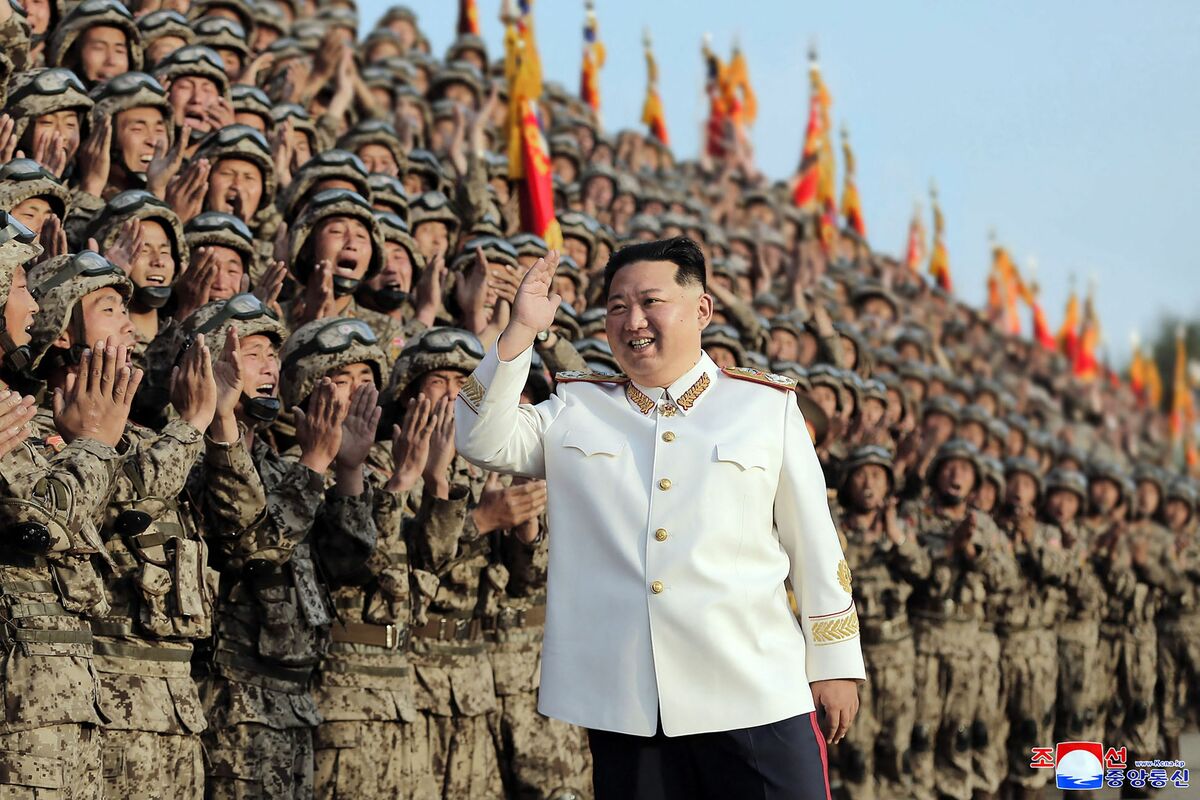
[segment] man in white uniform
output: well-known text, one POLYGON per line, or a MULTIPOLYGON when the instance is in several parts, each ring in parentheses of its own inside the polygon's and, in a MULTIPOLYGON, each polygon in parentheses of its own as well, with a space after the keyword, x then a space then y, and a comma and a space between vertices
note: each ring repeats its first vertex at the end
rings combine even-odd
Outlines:
POLYGON ((865 678, 850 576, 828 508, 822 472, 789 379, 751 370, 719 369, 701 349, 701 333, 713 316, 703 255, 693 241, 680 237, 626 247, 612 257, 605 271, 608 340, 624 374, 561 373, 555 395, 537 406, 520 405, 536 336, 550 327, 561 298, 550 292, 558 256, 553 252, 530 270, 520 287, 508 326, 458 395, 456 440, 460 454, 483 468, 547 480, 550 541, 548 597, 539 704, 541 713, 588 728, 597 800, 657 798, 828 798, 825 744, 842 739, 858 708, 857 683, 865 678), (798 620, 788 603, 788 580, 800 609, 798 620))

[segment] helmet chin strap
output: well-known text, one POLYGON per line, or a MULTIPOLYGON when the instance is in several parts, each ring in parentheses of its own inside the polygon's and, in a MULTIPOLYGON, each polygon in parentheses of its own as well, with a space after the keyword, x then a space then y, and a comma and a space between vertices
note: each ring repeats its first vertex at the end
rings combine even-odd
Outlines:
POLYGON ((0 335, 0 349, 3 353, 2 362, 4 367, 16 373, 22 373, 28 368, 32 360, 30 347, 26 346, 17 346, 7 330, 1 330, 0 335))

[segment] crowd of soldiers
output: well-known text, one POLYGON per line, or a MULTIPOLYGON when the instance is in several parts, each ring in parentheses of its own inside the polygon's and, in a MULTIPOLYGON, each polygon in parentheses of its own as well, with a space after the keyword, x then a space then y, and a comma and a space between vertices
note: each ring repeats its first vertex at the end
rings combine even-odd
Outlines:
MULTIPOLYGON (((412 9, 392 7, 363 38, 353 0, 31 0, 0 3, 0 239, 0 380, 0 692, 0 795, 35 798, 587 798, 591 785, 585 733, 536 713, 546 578, 545 484, 485 474, 455 455, 452 400, 506 323, 521 276, 550 248, 520 226, 518 193, 507 172, 503 69, 480 37, 464 35, 436 59, 412 9)), ((719 311, 703 342, 717 365, 760 368, 793 378, 822 463, 851 572, 868 672, 859 719, 831 756, 836 791, 851 798, 1038 797, 1050 771, 1030 768, 1030 748, 1068 739, 1105 741, 1147 758, 1173 756, 1195 703, 1200 659, 1195 484, 1170 470, 1165 420, 1123 388, 1077 383, 1058 356, 1012 335, 845 230, 823 240, 815 218, 792 207, 788 182, 769 182, 736 143, 723 158, 681 162, 660 141, 630 130, 609 136, 580 99, 549 83, 543 101, 563 254, 554 289, 565 298, 552 331, 540 337, 524 399, 547 399, 559 370, 616 371, 604 331, 603 265, 621 243, 686 235, 703 246, 719 311)))

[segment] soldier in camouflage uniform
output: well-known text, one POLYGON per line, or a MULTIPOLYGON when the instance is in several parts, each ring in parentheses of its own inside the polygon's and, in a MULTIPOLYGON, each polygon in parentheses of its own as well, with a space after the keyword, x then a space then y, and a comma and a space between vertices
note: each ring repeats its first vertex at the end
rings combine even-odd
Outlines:
POLYGON ((1104 590, 1091 559, 1090 540, 1081 520, 1088 494, 1087 478, 1079 471, 1057 468, 1047 473, 1043 481, 1042 520, 1054 529, 1049 535, 1058 535, 1067 561, 1063 587, 1052 588, 1047 602, 1056 602, 1060 608, 1057 634, 1058 673, 1054 740, 1098 740, 1102 732, 1103 718, 1100 707, 1095 655, 1099 637, 1099 620, 1104 599, 1104 590))
POLYGON ((1031 748, 1053 742, 1058 665, 1056 624, 1060 610, 1059 602, 1068 564, 1057 530, 1037 520, 1042 481, 1037 464, 1023 457, 1010 457, 1005 463, 1006 492, 996 521, 1011 543, 1021 572, 1018 589, 995 599, 994 611, 1001 648, 1001 684, 1004 690, 995 741, 1007 749, 1007 779, 1015 800, 1038 797, 1050 777, 1049 770, 1029 769, 1031 748))
POLYGON ((986 603, 993 593, 1009 591, 1015 585, 1017 569, 1009 545, 990 518, 967 507, 967 498, 983 477, 977 450, 966 442, 952 439, 940 447, 929 466, 930 500, 908 503, 902 516, 932 560, 929 580, 916 585, 910 602, 916 657, 916 718, 912 746, 915 796, 930 799, 938 792, 957 800, 970 800, 975 783, 974 751, 986 747, 993 732, 981 716, 978 676, 999 653, 986 650, 988 637, 995 637, 985 622, 986 603))
POLYGON ((313 733, 321 718, 310 690, 313 672, 329 643, 329 629, 336 616, 326 579, 336 579, 371 556, 376 540, 370 491, 361 485, 361 464, 344 463, 346 474, 327 490, 325 474, 340 456, 348 407, 325 374, 330 364, 351 349, 374 349, 336 330, 340 321, 327 333, 319 322, 290 339, 281 368, 277 348, 287 335, 284 328, 252 294, 205 306, 186 325, 197 332, 236 325, 243 335, 240 348, 245 370, 244 393, 236 411, 267 498, 268 514, 245 535, 220 545, 222 609, 204 698, 211 727, 207 738, 210 796, 218 798, 264 797, 285 798, 313 796, 313 733), (297 459, 282 457, 269 443, 264 430, 279 412, 280 369, 285 375, 283 398, 309 409, 296 414, 297 459))
MULTIPOLYGON (((415 512, 413 501, 424 468, 420 450, 428 451, 428 442, 441 421, 426 397, 415 399, 402 429, 394 429, 392 452, 374 452, 369 477, 375 499, 374 512, 379 538, 375 552, 332 590, 339 618, 332 630, 332 644, 321 665, 315 693, 324 721, 317 731, 316 780, 317 797, 439 798, 441 784, 433 778, 426 731, 415 705, 413 672, 408 657, 413 595, 437 583, 434 575, 411 569, 403 525, 415 512)), ((383 356, 376 345, 369 354, 360 347, 345 358, 370 358, 377 363, 376 370, 385 369, 383 356)), ((410 359, 399 362, 398 371, 415 367, 410 359)))
MULTIPOLYGON (((366 199, 354 192, 343 189, 327 189, 312 196, 293 226, 289 228, 289 266, 292 275, 301 286, 300 293, 288 309, 289 324, 295 326, 325 315, 356 319, 364 315, 354 295, 362 284, 380 272, 387 257, 387 251, 380 223, 366 199)), ((380 340, 390 343, 406 337, 398 321, 368 310, 365 318, 380 340)))
MULTIPOLYGON (((360 285, 354 297, 358 303, 357 315, 380 331, 390 331, 399 326, 399 336, 384 342, 390 362, 394 362, 409 340, 436 322, 438 298, 432 303, 425 302, 418 314, 417 303, 422 301, 417 287, 427 266, 409 233, 408 224, 400 217, 392 213, 376 212, 384 239, 386 254, 382 270, 360 285)), ((441 269, 439 262, 432 269, 441 269)))
POLYGON ((1187 478, 1175 478, 1166 488, 1161 516, 1171 532, 1177 563, 1184 576, 1170 593, 1158 616, 1159 636, 1158 661, 1159 679, 1158 706, 1161 712, 1161 726, 1166 758, 1180 758, 1179 738, 1190 716, 1194 717, 1200 685, 1200 544, 1197 540, 1195 525, 1197 505, 1196 491, 1187 478))
MULTIPOLYGON (((48 69, 38 69, 16 74, 12 79, 6 112, 13 120, 12 136, 17 142, 17 148, 28 154, 35 154, 35 137, 53 132, 63 136, 67 164, 72 164, 79 149, 81 138, 87 134, 87 116, 93 105, 81 80, 67 68, 59 67, 48 69), (64 112, 73 112, 73 124, 66 123, 62 116, 64 112)), ((62 180, 63 174, 54 176, 62 180)))
MULTIPOLYGON (((408 523, 409 560, 413 569, 434 575, 437 581, 418 582, 416 589, 411 660, 415 671, 415 699, 437 786, 443 798, 503 798, 498 758, 493 737, 498 725, 498 710, 492 665, 483 635, 483 619, 497 615, 508 580, 507 568, 490 560, 491 533, 513 525, 513 516, 503 513, 507 491, 498 487, 485 495, 485 474, 456 455, 452 437, 433 437, 416 514, 408 523)), ((398 362, 386 395, 388 405, 404 404, 422 393, 430 402, 450 407, 485 352, 475 336, 460 329, 432 328, 408 345, 398 362)), ((526 489, 513 494, 526 496, 528 514, 537 514, 526 489)))
POLYGON ((852 451, 844 469, 835 518, 852 575, 868 679, 860 688, 860 707, 858 716, 837 751, 838 770, 846 783, 842 786, 843 797, 867 800, 912 796, 913 788, 909 763, 911 739, 915 716, 914 648, 906 607, 914 585, 929 579, 930 554, 911 536, 897 515, 894 504, 895 479, 890 451, 877 446, 864 446, 852 451))
MULTIPOLYGON (((233 443, 203 437, 214 419, 218 390, 208 350, 200 340, 181 362, 170 396, 178 416, 158 433, 129 423, 124 434, 126 454, 103 515, 106 558, 105 584, 112 611, 91 616, 96 668, 100 679, 100 708, 106 718, 101 737, 105 792, 130 797, 200 797, 204 790, 199 733, 206 727, 196 686, 189 670, 194 641, 211 636, 217 592, 217 574, 208 565, 208 549, 199 516, 214 524, 239 529, 257 520, 263 509, 262 495, 246 489, 253 476, 248 461, 227 458, 233 443), (206 479, 197 483, 198 495, 184 492, 190 470, 203 455, 206 479)), ((68 385, 67 376, 78 371, 79 354, 89 340, 133 345, 133 329, 125 307, 133 289, 123 270, 92 251, 49 258, 30 273, 40 307, 31 332, 31 372, 57 391, 68 385)), ((42 409, 36 420, 46 436, 54 432, 49 409, 42 409)))
POLYGON ((57 217, 60 222, 66 218, 70 209, 71 191, 35 160, 24 158, 16 158, 0 167, 0 208, 10 209, 12 215, 39 235, 50 215, 57 217))
MULTIPOLYGON (((82 418, 65 405, 58 416, 59 431, 48 439, 29 439, 0 454, 0 526, 6 533, 0 552, 0 606, 7 623, 0 632, 0 687, 7 712, 0 733, 0 792, 17 797, 51 796, 82 800, 99 800, 101 788, 98 694, 90 628, 83 617, 106 613, 109 607, 94 557, 103 547, 96 528, 121 459, 115 450, 128 414, 128 403, 109 390, 95 409, 104 425, 88 429, 77 425, 82 418)), ((8 387, 21 379, 15 373, 27 360, 29 336, 24 325, 38 308, 28 291, 22 263, 41 252, 32 232, 0 213, 0 308, 20 303, 22 313, 0 335, 0 376, 8 387)), ((19 397, 6 388, 2 407, 5 426, 14 423, 10 413, 19 397)), ((18 407, 26 414, 18 421, 24 429, 33 412, 32 403, 18 407)), ((113 384, 112 389, 128 390, 132 374, 113 384)), ((74 394, 63 399, 79 410, 74 394)))

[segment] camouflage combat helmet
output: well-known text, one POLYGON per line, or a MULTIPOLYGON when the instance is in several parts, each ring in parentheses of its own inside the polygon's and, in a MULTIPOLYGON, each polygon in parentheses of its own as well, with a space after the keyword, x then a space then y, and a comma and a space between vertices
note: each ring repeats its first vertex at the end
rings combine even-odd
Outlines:
POLYGON ((608 342, 598 338, 588 337, 573 342, 573 346, 579 354, 589 365, 589 369, 595 369, 594 365, 599 364, 603 366, 601 371, 613 374, 621 374, 621 368, 608 342))
POLYGON ((398 178, 380 173, 373 173, 368 178, 368 186, 370 190, 370 200, 375 207, 386 206, 387 210, 399 216, 407 221, 409 216, 409 203, 410 199, 402 183, 398 178))
POLYGON ((462 53, 469 51, 475 51, 485 64, 489 63, 486 44, 480 36, 468 33, 459 35, 446 51, 445 61, 448 63, 462 60, 462 53))
MULTIPOLYGON (((39 306, 30 331, 30 368, 36 372, 50 354, 54 343, 72 323, 76 306, 87 295, 107 287, 114 287, 127 302, 132 298, 133 286, 123 270, 95 251, 83 250, 78 253, 56 256, 40 263, 29 271, 28 280, 33 295, 39 306)), ((75 364, 86 345, 80 341, 70 353, 63 353, 61 363, 75 364)))
POLYGON ((1036 483, 1038 496, 1042 495, 1043 487, 1043 478, 1037 464, 1031 459, 1024 456, 1007 457, 1003 462, 1006 481, 1011 479, 1014 474, 1025 474, 1031 477, 1036 483))
POLYGON ((238 21, 248 38, 253 32, 256 16, 256 7, 260 3, 244 0, 193 0, 188 9, 189 16, 195 23, 202 23, 205 19, 220 18, 210 15, 214 9, 226 9, 231 11, 238 17, 238 21))
POLYGON ((236 328, 237 334, 242 339, 254 335, 265 335, 280 347, 288 337, 288 330, 262 301, 253 294, 243 293, 228 299, 210 302, 195 311, 183 321, 182 328, 185 338, 189 339, 199 334, 204 335, 214 361, 220 359, 229 329, 236 328))
POLYGON ((252 27, 256 30, 264 28, 276 31, 281 37, 286 35, 290 26, 288 20, 279 4, 268 0, 259 0, 254 2, 251 9, 254 23, 252 27))
POLYGON ((984 480, 990 480, 996 485, 998 498, 1002 498, 1005 492, 1006 486, 1006 474, 1004 466, 999 460, 993 457, 985 455, 980 455, 979 459, 984 480))
POLYGON ((281 398, 286 409, 303 405, 319 380, 330 372, 355 363, 366 363, 373 369, 378 386, 384 386, 388 378, 387 356, 379 345, 377 336, 369 324, 360 319, 336 317, 315 320, 300 327, 289 336, 281 352, 281 398))
POLYGON ((342 28, 350 33, 352 41, 357 39, 359 21, 357 11, 351 8, 329 6, 318 9, 316 20, 323 23, 326 31, 342 28))
POLYGON ((411 229, 415 232, 418 226, 426 222, 442 222, 448 227, 450 236, 454 236, 460 225, 460 220, 451 207, 449 199, 441 192, 436 190, 426 192, 410 201, 409 222, 411 229))
POLYGON ((20 158, 12 160, 0 167, 0 209, 12 210, 21 203, 32 198, 43 198, 61 221, 70 209, 71 193, 69 189, 39 163, 32 159, 20 158))
POLYGON ((302 107, 296 104, 289 103, 272 106, 272 115, 276 128, 290 121, 293 130, 304 133, 308 138, 313 154, 323 149, 321 139, 311 115, 302 107))
POLYGON ((273 133, 275 128, 275 121, 271 113, 272 109, 272 102, 265 92, 257 87, 238 84, 231 88, 230 95, 235 114, 252 114, 260 118, 268 134, 273 133))
POLYGON ((208 246, 223 246, 235 251, 241 256, 245 274, 251 274, 257 254, 254 244, 253 235, 248 226, 239 218, 223 212, 208 211, 200 214, 190 220, 183 228, 185 241, 191 250, 208 246))
POLYGON ((70 70, 64 67, 46 68, 17 73, 11 80, 5 112, 13 119, 12 137, 18 141, 23 137, 31 121, 37 117, 57 112, 73 110, 79 112, 81 123, 85 123, 93 102, 88 96, 83 82, 70 70))
POLYGON ((159 39, 166 37, 175 37, 183 40, 186 45, 193 43, 195 35, 186 18, 176 10, 170 9, 162 9, 142 16, 136 21, 145 48, 149 49, 151 44, 159 39))
POLYGON ((429 87, 428 96, 431 101, 437 101, 443 97, 447 88, 453 84, 461 84, 466 86, 471 90, 476 106, 480 104, 483 93, 484 80, 483 76, 475 66, 465 61, 451 61, 446 64, 434 74, 429 87))
POLYGON ((962 439, 952 438, 940 446, 927 471, 928 480, 932 483, 936 481, 942 465, 950 460, 959 459, 967 461, 974 468, 976 487, 984 479, 985 474, 978 449, 968 442, 962 439))
POLYGON ((481 249, 486 260, 491 263, 498 263, 515 268, 518 266, 516 249, 505 239, 493 236, 480 236, 469 240, 463 245, 462 252, 451 262, 451 269, 457 271, 469 271, 474 263, 476 249, 481 249))
POLYGON ((581 212, 575 211, 565 211, 557 215, 563 237, 581 240, 587 246, 588 258, 588 263, 579 265, 585 270, 590 270, 594 259, 596 244, 595 233, 598 223, 591 217, 581 212))
POLYGON ((1157 487, 1159 494, 1165 498, 1169 477, 1168 473, 1160 467, 1152 463, 1142 462, 1136 465, 1131 476, 1135 485, 1146 481, 1157 487))
POLYGON ((962 409, 958 401, 947 395, 938 395, 924 401, 922 408, 922 416, 926 417, 931 414, 939 413, 947 416, 957 423, 959 419, 962 409))
POLYGON ((1099 459, 1094 459, 1086 464, 1086 473, 1090 485, 1102 480, 1109 480, 1117 486, 1119 494, 1118 506, 1129 501, 1131 496, 1129 476, 1126 471, 1113 462, 1099 459))
MULTIPOLYGON (((39 243, 37 234, 7 212, 0 210, 0 313, 5 308, 11 290, 15 269, 41 254, 44 250, 39 243)), ((0 364, 16 373, 27 369, 32 359, 29 346, 17 346, 5 327, 0 324, 0 364)))
POLYGON ((1088 481, 1084 474, 1075 470, 1063 468, 1055 468, 1048 472, 1044 480, 1044 490, 1047 495, 1051 492, 1057 490, 1069 491, 1077 495, 1081 504, 1086 504, 1088 492, 1088 481))
POLYGON ((70 11, 57 25, 46 46, 45 57, 47 66, 69 66, 63 63, 71 52, 78 38, 89 28, 102 26, 120 29, 126 35, 129 67, 132 71, 142 70, 143 56, 140 32, 132 15, 126 7, 117 0, 84 0, 70 11))
POLYGON ((577 312, 572 305, 565 301, 561 301, 555 313, 551 328, 560 336, 572 342, 583 337, 577 312))
POLYGON ((581 336, 590 337, 605 330, 606 324, 606 309, 602 307, 592 307, 584 310, 579 316, 579 321, 581 336))
POLYGON ((290 184, 284 189, 279 203, 286 219, 294 219, 298 215, 318 184, 327 180, 343 180, 353 185, 355 191, 371 202, 372 191, 368 181, 367 169, 359 157, 347 149, 330 149, 317 153, 296 171, 290 184))
POLYGON ((224 61, 216 50, 202 43, 197 43, 180 48, 161 61, 155 68, 154 74, 160 81, 167 82, 183 77, 200 77, 209 79, 217 86, 218 90, 227 100, 230 96, 230 82, 224 67, 224 61))
MULTIPOLYGON (((175 134, 174 117, 174 110, 168 101, 166 91, 156 78, 146 73, 131 71, 122 74, 94 87, 89 94, 94 103, 91 115, 93 120, 105 117, 113 118, 121 112, 136 108, 156 108, 162 112, 168 144, 173 144, 175 134)), ((113 148, 117 146, 116 137, 113 136, 113 148)))
POLYGON ((354 153, 364 146, 372 144, 384 147, 391 153, 402 175, 406 159, 398 133, 390 123, 384 120, 368 119, 360 122, 340 137, 337 143, 338 148, 354 153))
POLYGON ((858 468, 868 465, 874 465, 882 467, 887 473, 890 487, 895 488, 895 478, 893 454, 885 447, 878 445, 864 445, 856 448, 851 452, 842 467, 842 487, 846 485, 852 475, 858 468))
POLYGON ((533 233, 522 232, 510 237, 508 241, 517 251, 518 256, 531 256, 537 258, 541 258, 547 255, 549 251, 549 247, 545 240, 533 233))
POLYGON ((560 255, 559 265, 556 273, 556 277, 564 277, 570 280, 575 286, 577 293, 582 293, 584 286, 584 276, 579 266, 574 259, 564 253, 560 255))
POLYGON ((1168 483, 1164 498, 1164 503, 1168 500, 1179 500, 1188 505, 1194 517, 1200 499, 1195 484, 1185 476, 1176 476, 1168 483))
MULTIPOLYGON (((310 238, 321 222, 332 217, 348 217, 360 221, 367 227, 371 240, 372 252, 368 268, 362 280, 368 279, 379 272, 382 267, 386 251, 382 232, 374 211, 366 200, 359 194, 342 189, 330 189, 319 192, 311 198, 289 232, 289 264, 294 275, 300 283, 305 283, 312 271, 313 266, 306 252, 310 238)), ((339 279, 335 276, 335 292, 339 279)), ((346 293, 352 293, 356 285, 346 293)))
POLYGON ((413 148, 407 155, 406 161, 402 162, 401 175, 415 174, 421 176, 433 190, 439 190, 446 182, 446 176, 439 159, 431 152, 421 148, 413 148))
POLYGON ((185 269, 190 257, 189 246, 185 239, 184 230, 179 218, 173 209, 150 192, 140 189, 135 189, 122 192, 110 199, 104 208, 88 227, 86 236, 96 239, 102 251, 107 251, 117 240, 125 223, 131 219, 158 221, 162 225, 172 245, 177 274, 185 269))
POLYGON ((219 54, 221 50, 230 50, 235 52, 242 58, 243 64, 249 55, 248 34, 244 26, 227 18, 217 17, 208 17, 197 20, 193 25, 196 35, 197 44, 211 48, 219 54))
POLYGON ((728 325, 714 323, 705 328, 702 333, 701 344, 702 348, 717 346, 726 348, 734 354, 737 366, 744 366, 746 362, 746 352, 736 329, 728 325))
POLYGON ((400 216, 387 212, 376 212, 376 214, 385 243, 392 243, 400 245, 407 251, 412 264, 415 284, 415 278, 425 266, 425 261, 409 231, 408 225, 400 216))
POLYGON ((252 216, 273 208, 277 184, 271 147, 264 136, 258 131, 246 125, 231 125, 212 132, 201 141, 195 155, 196 158, 206 158, 215 168, 220 161, 226 159, 240 159, 251 163, 258 167, 262 178, 263 188, 258 208, 253 211, 252 216))
POLYGON ((485 355, 484 348, 475 335, 466 330, 450 327, 436 327, 427 330, 407 344, 396 360, 388 386, 381 401, 382 405, 392 408, 394 417, 419 383, 422 377, 435 370, 454 370, 467 374, 473 372, 485 355))

